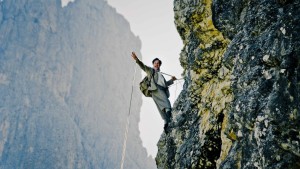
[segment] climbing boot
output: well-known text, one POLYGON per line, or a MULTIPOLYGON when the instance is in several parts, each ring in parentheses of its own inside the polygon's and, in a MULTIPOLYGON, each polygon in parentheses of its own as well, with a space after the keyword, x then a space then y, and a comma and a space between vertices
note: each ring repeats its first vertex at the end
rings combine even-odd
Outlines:
POLYGON ((166 118, 167 123, 170 123, 171 121, 171 111, 167 111, 166 113, 166 117, 167 119, 166 118))
POLYGON ((170 125, 171 121, 171 111, 170 110, 166 112, 166 118, 164 126, 164 130, 166 134, 167 133, 169 132, 169 129, 168 129, 170 125))
POLYGON ((164 129, 165 133, 168 133, 168 129, 167 131, 168 127, 168 123, 165 123, 164 125, 164 129))

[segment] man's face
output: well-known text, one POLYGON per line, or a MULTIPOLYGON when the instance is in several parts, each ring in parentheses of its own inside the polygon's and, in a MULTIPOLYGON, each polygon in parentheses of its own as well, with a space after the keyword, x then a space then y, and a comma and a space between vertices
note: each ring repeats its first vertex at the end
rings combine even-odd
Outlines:
POLYGON ((160 61, 159 60, 155 60, 153 64, 153 68, 156 70, 160 69, 160 61))

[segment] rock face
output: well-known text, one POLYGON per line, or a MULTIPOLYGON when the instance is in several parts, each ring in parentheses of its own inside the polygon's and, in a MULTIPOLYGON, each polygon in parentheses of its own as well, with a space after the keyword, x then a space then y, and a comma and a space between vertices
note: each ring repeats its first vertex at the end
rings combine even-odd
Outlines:
POLYGON ((214 26, 212 20, 211 1, 186 1, 174 0, 175 22, 178 31, 184 43, 184 47, 181 53, 180 60, 184 69, 185 83, 182 91, 174 105, 174 109, 172 113, 173 119, 170 131, 167 135, 163 134, 158 144, 158 153, 156 160, 159 168, 215 168, 217 159, 219 159, 222 145, 222 122, 226 123, 223 117, 228 115, 229 104, 232 100, 232 96, 230 88, 230 72, 222 63, 222 56, 229 42, 214 26))
POLYGON ((268 1, 266 0, 254 2, 250 1, 230 1, 216 0, 213 7, 215 24, 225 35, 229 37, 232 41, 224 56, 224 62, 230 70, 233 70, 232 88, 235 100, 231 103, 231 109, 228 118, 228 125, 225 126, 227 132, 231 131, 238 137, 234 141, 232 147, 220 168, 262 168, 266 169, 281 168, 300 168, 300 116, 299 112, 300 108, 299 98, 300 90, 299 82, 300 78, 300 66, 299 62, 300 56, 300 40, 299 36, 300 24, 300 1, 294 1, 278 0, 268 1))
POLYGON ((266 168, 270 169, 277 168, 289 168, 293 169, 300 168, 300 133, 299 73, 300 40, 299 36, 300 24, 300 5, 298 1, 269 1, 265 0, 253 2, 249 1, 225 0, 185 0, 174 0, 175 23, 184 43, 184 47, 181 53, 180 60, 184 69, 185 83, 184 88, 174 105, 172 115, 173 119, 168 133, 163 133, 158 144, 159 149, 156 159, 158 168, 220 168, 224 169, 241 168, 266 168))
MULTIPOLYGON (((134 63, 129 56, 132 50, 139 51, 141 47, 141 42, 130 30, 128 22, 104 1, 98 0, 77 0, 62 9, 60 0, 5 0, 0 2, 0 115, 0 169, 20 168, 45 169, 53 168, 57 169, 74 168, 99 168, 104 169, 120 167, 124 134, 134 69, 134 63)), ((139 112, 142 101, 139 93, 134 90, 131 124, 129 130, 127 150, 124 168, 130 169, 155 168, 154 160, 148 156, 142 145, 138 130, 139 112)), ((141 78, 141 72, 137 72, 137 79, 141 78)))

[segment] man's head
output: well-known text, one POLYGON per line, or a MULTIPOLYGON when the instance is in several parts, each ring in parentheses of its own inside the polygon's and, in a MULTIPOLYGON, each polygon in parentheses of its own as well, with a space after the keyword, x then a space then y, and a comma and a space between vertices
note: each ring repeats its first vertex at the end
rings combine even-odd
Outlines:
POLYGON ((156 59, 153 59, 152 64, 153 64, 153 68, 156 70, 159 70, 162 63, 161 60, 157 59, 159 58, 154 58, 156 59))

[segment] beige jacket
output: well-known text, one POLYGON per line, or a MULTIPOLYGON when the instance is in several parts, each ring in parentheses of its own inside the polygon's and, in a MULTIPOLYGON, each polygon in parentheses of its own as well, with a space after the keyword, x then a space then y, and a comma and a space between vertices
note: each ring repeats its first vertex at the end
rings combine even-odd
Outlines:
POLYGON ((157 71, 155 71, 156 70, 148 66, 144 65, 143 61, 142 63, 138 58, 136 61, 136 62, 145 73, 146 71, 147 76, 151 77, 149 76, 154 72, 154 76, 155 77, 151 78, 151 83, 149 89, 149 90, 153 91, 158 89, 156 88, 159 88, 166 91, 167 97, 171 96, 170 95, 168 88, 168 86, 172 85, 175 82, 172 79, 168 81, 165 80, 165 77, 164 79, 165 83, 167 86, 167 88, 160 86, 156 83, 158 80, 158 76, 157 71))

